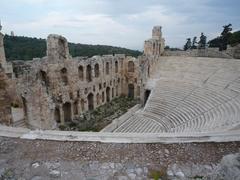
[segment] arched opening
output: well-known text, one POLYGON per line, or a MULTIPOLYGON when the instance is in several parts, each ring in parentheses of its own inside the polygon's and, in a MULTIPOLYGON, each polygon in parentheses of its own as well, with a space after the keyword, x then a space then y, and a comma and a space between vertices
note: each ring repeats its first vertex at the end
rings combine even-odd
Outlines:
POLYGON ((23 96, 22 98, 23 108, 24 118, 27 123, 27 102, 25 98, 23 96))
POLYGON ((78 68, 78 72, 79 78, 82 82, 84 79, 84 70, 83 66, 80 65, 78 68))
POLYGON ((66 56, 65 43, 66 42, 62 39, 59 39, 58 43, 59 47, 59 51, 58 51, 60 58, 64 58, 65 60, 66 56))
POLYGON ((62 68, 61 71, 61 78, 64 85, 68 85, 68 80, 67 73, 67 69, 66 68, 62 68))
POLYGON ((97 101, 97 105, 101 104, 100 103, 100 96, 98 92, 96 96, 97 101))
POLYGON ((106 94, 107 102, 110 102, 110 87, 107 87, 106 90, 106 94))
POLYGON ((115 73, 118 73, 118 61, 115 61, 115 73))
POLYGON ((150 77, 150 66, 148 66, 148 72, 147 70, 148 73, 148 77, 150 77))
POLYGON ((43 85, 47 87, 49 86, 49 81, 47 75, 48 74, 44 71, 40 70, 39 75, 43 85))
POLYGON ((112 88, 112 98, 114 98, 114 88, 112 88))
POLYGON ((60 118, 60 111, 58 107, 56 107, 55 110, 54 114, 54 118, 57 123, 61 123, 60 118))
POLYGON ((133 84, 129 84, 128 87, 128 97, 130 98, 134 98, 134 85, 133 84))
POLYGON ((137 86, 137 96, 140 96, 140 86, 137 86))
POLYGON ((94 68, 95 76, 95 77, 99 77, 100 73, 99 68, 99 64, 95 64, 94 68))
POLYGON ((134 72, 134 62, 133 61, 129 61, 128 64, 128 72, 134 72))
POLYGON ((77 115, 79 113, 78 110, 78 104, 79 104, 78 100, 76 100, 73 105, 73 109, 74 115, 77 115))
POLYGON ((87 68, 86 74, 86 78, 88 82, 92 81, 92 72, 91 74, 92 70, 92 69, 90 65, 88 65, 87 68))
POLYGON ((161 53, 161 44, 159 44, 159 56, 161 53))
POLYGON ((87 98, 88 100, 88 110, 93 110, 94 108, 94 97, 92 93, 90 93, 87 98))
POLYGON ((66 122, 70 122, 72 120, 71 109, 71 104, 68 102, 67 102, 63 104, 63 108, 64 120, 66 122))
POLYGON ((153 43, 153 54, 155 54, 155 43, 153 43))
POLYGON ((118 96, 118 88, 120 87, 116 86, 116 96, 118 96))
POLYGON ((81 99, 81 105, 82 113, 85 109, 85 104, 84 106, 85 102, 84 104, 84 99, 81 99))
POLYGON ((109 72, 109 62, 106 62, 106 73, 108 76, 109 72))
POLYGON ((144 105, 145 105, 151 93, 151 90, 146 90, 144 94, 144 105))
POLYGON ((105 94, 103 90, 102 95, 102 103, 106 102, 105 101, 105 94))

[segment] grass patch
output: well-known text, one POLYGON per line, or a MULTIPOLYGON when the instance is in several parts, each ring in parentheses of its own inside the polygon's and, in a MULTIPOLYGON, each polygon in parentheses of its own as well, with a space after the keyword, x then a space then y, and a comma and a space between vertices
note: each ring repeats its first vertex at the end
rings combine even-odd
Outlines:
POLYGON ((166 168, 163 168, 159 170, 150 170, 149 173, 149 177, 155 180, 159 180, 159 179, 163 180, 167 180, 167 173, 166 168))

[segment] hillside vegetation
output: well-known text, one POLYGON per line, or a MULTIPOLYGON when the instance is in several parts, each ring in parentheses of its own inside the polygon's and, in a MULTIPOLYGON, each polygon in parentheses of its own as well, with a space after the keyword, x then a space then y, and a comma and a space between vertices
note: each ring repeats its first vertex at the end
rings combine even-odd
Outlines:
MULTIPOLYGON (((4 40, 4 42, 6 57, 8 61, 15 60, 32 60, 33 58, 46 56, 46 40, 44 39, 33 38, 20 36, 13 36, 5 35, 4 40)), ((116 54, 124 54, 136 57, 142 54, 142 52, 119 47, 110 46, 102 45, 91 45, 81 44, 69 43, 69 49, 70 53, 73 57, 80 56, 86 56, 91 57, 95 55, 116 54)))

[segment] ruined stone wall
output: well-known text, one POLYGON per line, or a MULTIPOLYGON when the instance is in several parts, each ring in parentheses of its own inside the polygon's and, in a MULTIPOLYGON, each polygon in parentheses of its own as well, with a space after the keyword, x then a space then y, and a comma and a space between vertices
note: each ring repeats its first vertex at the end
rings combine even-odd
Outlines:
POLYGON ((144 43, 144 54, 147 55, 151 56, 152 55, 162 55, 164 51, 165 43, 164 37, 163 39, 162 36, 162 30, 161 32, 162 27, 160 26, 155 26, 152 31, 152 38, 148 40, 147 39, 144 43))
POLYGON ((119 54, 114 55, 94 56, 90 58, 82 57, 71 58, 69 54, 66 39, 60 36, 54 35, 49 35, 47 43, 47 57, 27 62, 20 62, 22 61, 13 62, 13 70, 16 77, 16 83, 18 96, 22 98, 24 106, 23 106, 28 125, 32 128, 53 129, 57 127, 57 124, 63 124, 76 118, 82 113, 102 105, 116 97, 123 95, 139 99, 141 90, 140 67, 138 59, 119 54))
POLYGON ((2 68, 0 64, 0 124, 10 125, 12 122, 11 105, 11 97, 8 91, 9 87, 9 82, 8 78, 5 73, 3 68, 2 68))
MULTIPOLYGON (((114 98, 122 95, 134 98, 142 98, 147 80, 154 71, 155 64, 160 56, 161 49, 160 46, 150 55, 145 55, 138 58, 131 57, 120 54, 112 55, 94 56, 90 58, 84 57, 78 57, 72 58, 69 54, 68 43, 64 37, 56 35, 49 35, 47 41, 47 56, 43 58, 36 58, 31 61, 15 61, 11 63, 6 63, 5 68, 8 73, 4 73, 11 81, 10 86, 17 91, 11 93, 13 98, 12 102, 21 110, 24 117, 24 122, 29 128, 36 129, 53 129, 57 128, 59 124, 64 124, 78 118, 82 113, 96 108, 110 101, 114 98)), ((161 28, 155 28, 156 32, 153 32, 153 40, 157 42, 162 42, 161 33, 161 28)))

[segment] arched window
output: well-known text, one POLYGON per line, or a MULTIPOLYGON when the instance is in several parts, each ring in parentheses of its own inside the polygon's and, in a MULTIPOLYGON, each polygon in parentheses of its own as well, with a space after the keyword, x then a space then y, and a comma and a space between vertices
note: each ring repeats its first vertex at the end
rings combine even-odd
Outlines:
POLYGON ((115 73, 118 73, 118 61, 115 61, 115 73))
POLYGON ((108 76, 109 72, 109 62, 107 62, 106 65, 106 73, 108 76))
POLYGON ((78 68, 78 72, 79 78, 82 82, 84 79, 84 71, 83 66, 80 65, 78 68))
POLYGON ((67 73, 67 69, 66 68, 62 68, 61 71, 61 78, 64 85, 68 85, 68 80, 67 73))
POLYGON ((71 109, 71 104, 68 102, 67 102, 63 104, 64 121, 67 122, 68 122, 72 120, 71 109))
POLYGON ((93 110, 94 108, 94 97, 92 93, 90 93, 87 98, 88 100, 88 110, 93 110))
POLYGON ((148 66, 148 77, 150 77, 150 66, 148 66))
POLYGON ((102 103, 106 102, 105 101, 105 94, 103 90, 102 95, 102 103))
POLYGON ((77 99, 74 103, 73 112, 74 110, 74 115, 77 115, 78 113, 78 105, 79 103, 77 99))
POLYGON ((106 90, 106 94, 107 102, 110 102, 110 87, 107 87, 106 90))
POLYGON ((112 98, 114 98, 114 88, 112 88, 112 98))
POLYGON ((128 87, 128 97, 130 98, 134 98, 134 85, 133 84, 129 84, 128 87))
POLYGON ((95 77, 99 77, 100 73, 99 68, 99 64, 95 64, 94 68, 95 76, 95 77))
POLYGON ((82 113, 85 109, 85 104, 84 106, 85 102, 84 104, 84 99, 81 99, 81 105, 82 113))
POLYGON ((49 85, 49 81, 47 75, 48 74, 44 71, 40 70, 39 75, 43 85, 45 85, 47 88, 49 85))
POLYGON ((56 107, 54 113, 54 117, 56 122, 58 123, 62 122, 60 120, 60 112, 59 108, 56 107))
POLYGON ((155 54, 155 43, 153 43, 153 54, 155 54))
POLYGON ((128 72, 134 72, 134 62, 133 61, 129 61, 128 64, 128 72))
POLYGON ((92 70, 91 65, 88 65, 87 67, 86 74, 86 78, 88 82, 92 81, 92 70))
POLYGON ((100 96, 98 92, 96 96, 97 101, 97 105, 101 104, 100 103, 100 96))
POLYGON ((116 96, 118 96, 118 88, 119 88, 117 84, 116 89, 116 96))

